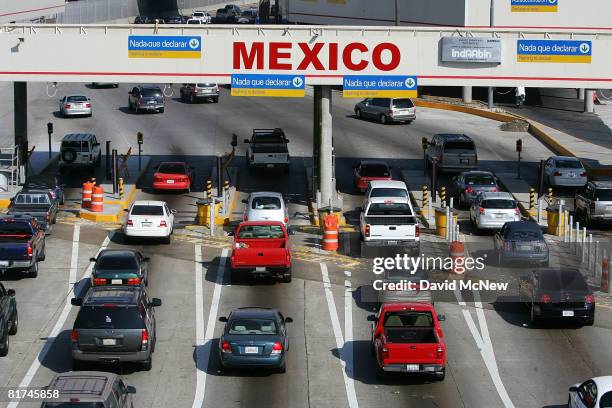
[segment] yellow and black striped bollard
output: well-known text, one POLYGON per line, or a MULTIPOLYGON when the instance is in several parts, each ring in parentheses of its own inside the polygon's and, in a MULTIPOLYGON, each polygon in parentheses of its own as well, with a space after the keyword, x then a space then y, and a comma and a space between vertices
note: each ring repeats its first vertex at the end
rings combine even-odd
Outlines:
POLYGON ((212 180, 208 180, 207 182, 206 191, 206 195, 208 199, 212 198, 212 180))
POLYGON ((446 206, 446 188, 443 186, 440 191, 440 199, 443 206, 446 206))
POLYGON ((547 200, 549 205, 553 203, 553 190, 552 188, 548 188, 547 196, 547 200))
POLYGON ((123 178, 119 178, 119 193, 120 199, 123 199, 124 197, 124 182, 123 178))
POLYGON ((426 214, 428 210, 429 200, 429 196, 428 187, 426 186, 422 186, 422 201, 421 212, 425 214, 426 214))

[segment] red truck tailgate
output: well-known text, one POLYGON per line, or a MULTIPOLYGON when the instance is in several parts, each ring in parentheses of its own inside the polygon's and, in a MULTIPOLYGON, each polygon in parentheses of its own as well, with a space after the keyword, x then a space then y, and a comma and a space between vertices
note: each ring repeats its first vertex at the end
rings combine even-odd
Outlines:
POLYGON ((255 240, 242 240, 241 242, 249 246, 234 248, 232 256, 233 266, 251 266, 255 267, 262 266, 266 266, 270 267, 277 266, 288 266, 287 261, 288 251, 285 246, 285 241, 281 239, 259 239, 255 240))
POLYGON ((385 364, 418 363, 429 364, 436 363, 443 364, 443 356, 438 357, 438 348, 443 346, 440 345, 433 329, 413 329, 399 328, 397 329, 386 329, 384 334, 383 343, 387 351, 384 361, 385 364))

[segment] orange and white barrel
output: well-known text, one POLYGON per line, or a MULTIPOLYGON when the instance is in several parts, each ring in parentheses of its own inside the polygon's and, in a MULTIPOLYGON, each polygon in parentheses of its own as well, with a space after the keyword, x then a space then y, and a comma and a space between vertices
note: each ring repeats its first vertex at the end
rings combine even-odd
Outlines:
POLYGON ((103 207, 104 191, 102 187, 100 186, 94 186, 92 195, 91 206, 90 210, 93 212, 103 212, 103 207))
POLYGON ((92 196, 92 192, 94 184, 89 181, 87 181, 83 183, 82 196, 82 208, 90 208, 92 196))
POLYGON ((323 229, 323 238, 322 249, 329 251, 337 251, 339 246, 338 241, 339 230, 338 223, 338 219, 336 215, 328 214, 323 217, 324 224, 323 229))

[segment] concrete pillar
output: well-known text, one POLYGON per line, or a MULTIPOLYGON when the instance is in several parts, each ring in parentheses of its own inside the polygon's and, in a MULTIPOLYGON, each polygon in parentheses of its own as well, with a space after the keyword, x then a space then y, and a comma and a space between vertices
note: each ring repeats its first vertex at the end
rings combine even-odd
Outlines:
POLYGON ((493 109, 494 107, 494 88, 492 87, 488 87, 488 109, 493 109))
POLYGON ((577 99, 582 100, 584 100, 585 94, 585 89, 583 88, 579 88, 577 94, 577 99))
POLYGON ((321 202, 323 206, 328 206, 331 202, 333 206, 333 163, 332 156, 333 152, 332 125, 332 118, 331 107, 332 99, 331 86, 320 86, 321 90, 321 137, 319 155, 319 162, 321 179, 320 180, 321 202))
POLYGON ((20 146, 20 161, 22 164, 26 164, 28 149, 28 137, 27 114, 27 82, 14 82, 14 141, 16 145, 20 146))
POLYGON ((320 171, 319 160, 321 136, 321 95, 322 95, 320 86, 314 86, 313 126, 313 157, 312 190, 312 197, 316 197, 316 193, 320 187, 320 171))
POLYGON ((463 89, 463 102, 466 103, 470 103, 473 101, 472 96, 472 87, 470 86, 464 86, 463 89))
POLYGON ((594 103, 593 98, 595 90, 587 90, 585 91, 584 104, 584 112, 587 113, 594 113, 594 103))

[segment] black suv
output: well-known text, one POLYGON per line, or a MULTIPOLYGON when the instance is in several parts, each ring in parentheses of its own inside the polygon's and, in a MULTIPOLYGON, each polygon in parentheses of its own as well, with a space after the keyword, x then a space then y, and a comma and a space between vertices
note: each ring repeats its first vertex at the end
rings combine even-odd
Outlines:
POLYGON ((156 325, 154 311, 154 307, 161 306, 161 299, 149 299, 144 288, 137 286, 98 286, 90 289, 84 298, 73 298, 70 303, 81 307, 77 315, 71 335, 72 345, 72 364, 74 370, 80 370, 85 362, 111 363, 132 362, 141 363, 144 370, 149 371, 152 366, 152 354, 155 348, 156 336, 156 325))
POLYGON ((16 303, 14 296, 15 296, 15 291, 11 289, 7 290, 0 282, 0 356, 6 356, 9 351, 9 335, 16 335, 18 328, 18 317, 16 303))
POLYGON ((55 376, 48 387, 48 390, 59 391, 59 398, 50 398, 42 402, 41 408, 64 407, 126 408, 133 408, 132 394, 136 393, 136 389, 132 386, 126 386, 122 378, 116 374, 103 372, 89 371, 81 371, 79 372, 72 372, 62 373, 55 376))
POLYGON ((129 109, 135 111, 136 114, 143 110, 150 111, 158 111, 159 113, 163 113, 165 109, 165 99, 163 92, 159 86, 151 85, 144 86, 139 86, 135 87, 129 92, 128 103, 129 109))

